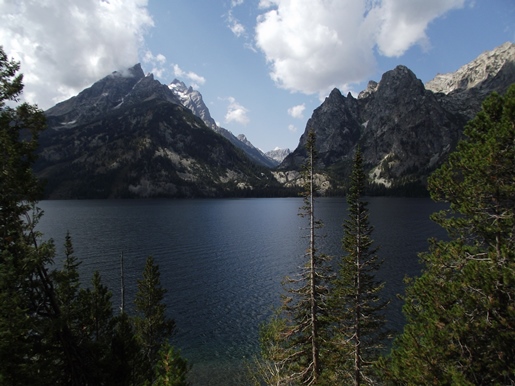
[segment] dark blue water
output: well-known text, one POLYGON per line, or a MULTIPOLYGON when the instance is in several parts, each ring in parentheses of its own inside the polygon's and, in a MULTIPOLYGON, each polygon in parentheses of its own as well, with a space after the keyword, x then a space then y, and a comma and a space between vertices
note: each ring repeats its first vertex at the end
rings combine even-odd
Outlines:
MULTIPOLYGON (((298 216, 298 208, 303 205, 301 198, 278 198, 272 199, 175 200, 42 201, 39 205, 45 212, 39 227, 46 238, 53 238, 61 255, 66 232, 70 231, 77 257, 83 262, 80 268, 82 280, 88 282, 96 269, 113 293, 113 303, 116 308, 120 301, 120 253, 124 256, 126 292, 126 304, 131 302, 147 256, 152 255, 160 267, 162 284, 167 290, 166 301, 170 315, 177 323, 178 331, 174 342, 193 365, 191 376, 194 385, 244 385, 245 362, 257 351, 259 326, 279 303, 282 279, 302 265, 307 243, 307 219, 298 216)), ((387 282, 385 294, 393 300, 389 318, 393 327, 400 328, 403 322, 399 301, 394 296, 403 292, 403 276, 419 274, 418 253, 427 249, 427 239, 434 236, 443 237, 442 230, 429 220, 429 215, 441 207, 426 199, 388 198, 369 198, 370 217, 375 230, 372 236, 381 247, 379 254, 385 261, 378 276, 387 282)), ((341 253, 342 223, 346 215, 346 202, 339 198, 323 198, 316 202, 316 216, 326 224, 320 233, 327 237, 319 240, 320 251, 337 256, 341 253)))

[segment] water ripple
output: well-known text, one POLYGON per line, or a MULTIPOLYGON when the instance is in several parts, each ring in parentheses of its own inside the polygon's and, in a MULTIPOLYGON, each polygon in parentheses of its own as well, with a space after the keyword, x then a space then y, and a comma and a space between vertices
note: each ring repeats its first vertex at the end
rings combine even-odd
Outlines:
MULTIPOLYGON (((112 291, 115 306, 120 300, 120 253, 124 253, 126 292, 126 303, 135 296, 136 280, 140 277, 146 256, 152 255, 160 266, 162 284, 168 291, 165 298, 170 316, 176 320, 178 332, 174 342, 193 365, 191 377, 194 385, 244 385, 245 363, 257 350, 259 324, 267 319, 278 304, 282 278, 297 271, 306 249, 306 220, 296 215, 302 199, 182 200, 72 201, 43 201, 40 206, 46 211, 39 226, 46 237, 54 237, 61 257, 66 230, 71 232, 77 257, 83 261, 80 270, 82 279, 88 281, 94 271, 99 270, 105 282, 112 291)), ((370 198, 371 220, 376 227, 375 238, 382 247, 380 254, 386 261, 381 275, 387 282, 387 292, 391 297, 403 290, 402 278, 407 274, 416 274, 419 269, 416 254, 426 248, 426 239, 438 231, 427 218, 437 207, 428 200, 414 199, 370 198)), ((320 240, 321 250, 337 257, 340 253, 341 225, 345 216, 345 204, 343 199, 320 199, 317 205, 318 216, 326 224, 322 231, 327 237, 320 240)), ((397 326, 401 323, 400 304, 395 304, 391 317, 397 326)))

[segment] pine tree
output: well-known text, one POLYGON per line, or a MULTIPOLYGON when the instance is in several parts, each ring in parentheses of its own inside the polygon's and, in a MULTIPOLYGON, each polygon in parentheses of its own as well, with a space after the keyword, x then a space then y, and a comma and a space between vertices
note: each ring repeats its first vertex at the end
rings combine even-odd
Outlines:
POLYGON ((91 288, 81 289, 79 296, 78 296, 81 309, 81 321, 82 325, 79 337, 83 347, 92 355, 88 358, 91 362, 90 376, 94 379, 94 383, 104 383, 111 369, 111 344, 114 333, 114 326, 115 320, 113 316, 113 310, 111 300, 112 295, 108 288, 102 282, 100 272, 95 271, 91 280, 91 288))
POLYGON ((19 63, 10 60, 0 46, 0 217, 0 384, 56 384, 62 380, 63 373, 71 374, 68 384, 86 384, 89 372, 84 368, 82 354, 77 348, 77 342, 67 324, 62 322, 61 309, 48 268, 53 262, 55 249, 52 241, 40 242, 41 235, 35 230, 42 213, 36 205, 42 190, 31 167, 36 158, 39 134, 45 127, 45 114, 35 106, 23 103, 11 108, 18 101, 23 89, 22 74, 18 75, 19 63))
POLYGON ((174 347, 169 344, 163 344, 159 353, 159 359, 155 368, 155 380, 153 385, 158 386, 189 386, 190 384, 187 380, 187 375, 190 367, 187 362, 174 347))
POLYGON ((113 314, 111 299, 112 295, 108 288, 102 282, 101 276, 99 272, 95 271, 91 280, 91 287, 81 291, 81 300, 83 308, 87 316, 85 318, 85 324, 83 327, 84 333, 93 343, 100 343, 107 339, 111 334, 113 314))
MULTIPOLYGON (((10 61, 0 45, 0 291, 0 384, 17 385, 54 385, 58 384, 77 385, 116 384, 120 385, 141 384, 145 381, 135 365, 140 363, 141 347, 136 339, 131 319, 123 313, 118 319, 113 317, 110 291, 102 284, 98 271, 93 277, 91 289, 80 289, 78 269, 79 263, 74 254, 70 234, 66 235, 64 264, 61 270, 50 271, 49 267, 54 266, 55 249, 52 241, 41 242, 42 235, 35 230, 42 213, 36 205, 43 190, 32 170, 32 165, 36 158, 39 134, 45 127, 45 114, 35 106, 23 103, 13 108, 23 90, 22 75, 18 73, 19 63, 10 61)), ((164 317, 164 305, 158 303, 163 299, 157 273, 157 283, 151 281, 157 272, 150 270, 149 281, 155 284, 154 292, 149 288, 140 301, 148 294, 157 299, 156 307, 144 308, 144 320, 139 325, 139 336, 146 344, 148 336, 162 343, 171 333, 174 324, 164 317), (144 335, 151 330, 154 335, 144 335)), ((157 361, 156 355, 146 357, 150 371, 157 361)), ((179 366, 177 375, 182 372, 174 350, 173 359, 179 366)), ((159 348, 151 345, 151 352, 157 352, 159 348)))
POLYGON ((136 335, 143 352, 142 372, 147 380, 152 383, 154 376, 156 363, 158 362, 159 352, 163 344, 166 344, 173 335, 175 330, 175 322, 166 316, 166 306, 163 302, 166 291, 161 285, 160 278, 159 266, 155 264, 152 256, 148 256, 143 273, 143 278, 138 281, 138 290, 136 294, 135 302, 137 315, 135 319, 135 329, 136 335))
POLYGON ((119 316, 115 317, 115 321, 111 349, 111 355, 109 363, 108 385, 119 386, 139 385, 144 382, 139 366, 143 360, 141 347, 136 337, 132 319, 123 311, 119 316))
POLYGON ((74 249, 70 233, 68 231, 65 237, 64 252, 65 256, 62 269, 54 271, 53 276, 53 280, 55 284, 56 295, 61 309, 61 317, 64 323, 68 324, 73 329, 78 329, 80 313, 78 301, 78 297, 80 288, 80 279, 78 269, 81 263, 74 254, 74 249))
POLYGON ((374 279, 381 263, 377 256, 377 248, 373 246, 372 234, 373 228, 369 222, 368 203, 362 199, 366 183, 366 176, 363 170, 363 161, 359 147, 355 155, 349 190, 347 194, 348 218, 344 223, 344 236, 342 242, 342 247, 345 253, 339 264, 339 272, 332 284, 329 305, 329 311, 331 322, 331 349, 328 355, 328 364, 325 376, 334 384, 351 384, 356 385, 377 383, 373 373, 373 365, 378 359, 387 337, 384 312, 389 302, 381 300, 380 293, 385 284, 374 279))
POLYGON ((413 280, 407 290, 404 309, 407 321, 403 334, 396 340, 386 373, 388 378, 398 384, 455 384, 466 385, 489 384, 515 384, 515 378, 515 178, 515 85, 511 85, 505 96, 493 94, 484 101, 482 110, 466 127, 465 136, 447 162, 430 177, 429 186, 433 199, 449 203, 449 209, 436 213, 432 218, 448 232, 450 241, 431 240, 429 251, 421 255, 425 267, 421 277, 413 280))
POLYGON ((306 255, 307 260, 297 278, 286 278, 284 285, 288 294, 283 297, 282 305, 276 317, 267 325, 262 328, 261 345, 263 362, 258 363, 258 367, 269 372, 262 377, 275 384, 281 385, 300 384, 313 385, 319 383, 322 370, 321 355, 321 350, 325 311, 325 301, 327 294, 328 268, 327 257, 317 252, 316 245, 316 229, 323 225, 315 218, 315 166, 316 162, 315 133, 310 129, 306 144, 307 160, 303 170, 304 188, 304 203, 300 215, 309 219, 309 243, 306 255))

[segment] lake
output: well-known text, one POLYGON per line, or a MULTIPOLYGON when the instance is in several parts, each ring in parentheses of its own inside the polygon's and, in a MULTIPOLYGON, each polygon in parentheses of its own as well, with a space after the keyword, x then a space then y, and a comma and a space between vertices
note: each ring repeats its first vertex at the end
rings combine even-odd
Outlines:
MULTIPOLYGON (((58 252, 57 265, 62 256, 65 233, 70 230, 76 255, 82 262, 80 269, 82 281, 88 286, 93 272, 97 269, 113 293, 113 306, 116 311, 120 303, 120 254, 124 255, 126 304, 130 306, 147 256, 152 255, 160 267, 162 284, 167 290, 166 301, 169 314, 177 323, 177 332, 173 343, 192 364, 191 379, 193 385, 244 385, 245 362, 257 352, 259 325, 269 317, 274 307, 279 306, 282 278, 294 274, 303 262, 308 242, 308 220, 297 215, 303 203, 301 198, 262 198, 257 199, 144 200, 107 200, 43 201, 38 204, 45 212, 38 226, 46 238, 54 238, 58 252)), ((445 232, 430 220, 428 215, 444 207, 424 198, 368 197, 371 224, 375 227, 373 238, 380 247, 379 256, 385 261, 377 277, 386 281, 384 296, 393 299, 388 315, 392 328, 401 329, 403 322, 401 304, 395 295, 404 292, 403 277, 420 273, 417 253, 427 250, 429 237, 445 237, 445 232)), ((346 216, 345 198, 318 198, 315 205, 316 217, 324 222, 318 250, 337 257, 341 254, 340 242, 343 235, 342 224, 346 216)))

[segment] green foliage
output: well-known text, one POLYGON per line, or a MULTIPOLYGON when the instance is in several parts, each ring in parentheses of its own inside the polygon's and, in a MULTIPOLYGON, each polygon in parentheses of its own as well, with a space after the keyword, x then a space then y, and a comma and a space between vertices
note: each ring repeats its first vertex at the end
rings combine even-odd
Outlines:
POLYGON ((124 311, 117 317, 115 317, 115 322, 111 347, 111 354, 109 376, 107 384, 112 385, 117 385, 121 386, 142 384, 143 380, 139 370, 142 362, 142 354, 141 347, 136 337, 133 322, 129 316, 124 311))
POLYGON ((344 222, 344 236, 341 244, 345 254, 340 261, 338 274, 332 284, 329 304, 330 324, 330 348, 327 353, 326 377, 334 384, 377 384, 372 365, 376 362, 384 345, 387 333, 384 328, 385 322, 384 310, 389 303, 380 299, 380 292, 385 285, 375 279, 375 274, 379 269, 381 264, 376 254, 377 248, 373 247, 372 233, 373 229, 369 222, 367 203, 362 198, 367 178, 363 170, 361 153, 358 148, 356 152, 347 199, 349 216, 344 222))
POLYGON ((54 272, 53 277, 55 285, 56 294, 61 311, 62 322, 67 324, 74 329, 80 329, 79 322, 81 311, 77 301, 78 293, 79 295, 80 284, 78 268, 80 263, 74 254, 74 251, 71 236, 68 231, 65 237, 65 257, 62 269, 54 272))
POLYGON ((267 325, 262 328, 261 336, 262 361, 257 366, 263 379, 274 384, 288 385, 303 384, 313 385, 319 383, 322 370, 321 354, 321 347, 323 340, 323 327, 325 323, 325 300, 328 290, 327 286, 329 270, 327 257, 318 253, 316 247, 316 229, 323 225, 315 218, 315 195, 314 170, 316 161, 315 138, 314 132, 310 130, 306 146, 308 156, 306 164, 303 170, 304 190, 304 205, 301 209, 300 215, 309 219, 309 244, 306 254, 307 258, 298 275, 293 278, 286 278, 284 285, 288 295, 282 297, 282 305, 276 317, 267 325))
POLYGON ((152 382, 155 371, 155 366, 159 357, 159 351, 163 344, 167 343, 174 333, 175 327, 174 321, 166 316, 166 306, 163 301, 166 290, 161 286, 160 277, 159 266, 155 264, 152 256, 148 256, 143 273, 143 278, 138 281, 138 291, 136 294, 135 302, 137 315, 135 319, 135 329, 138 340, 142 348, 143 356, 143 371, 147 380, 152 382))
POLYGON ((114 326, 113 313, 111 299, 112 295, 106 286, 102 284, 99 272, 95 270, 91 283, 92 287, 81 291, 79 298, 83 311, 81 338, 87 342, 95 362, 94 367, 96 372, 95 377, 102 380, 110 369, 111 340, 114 333, 113 330, 114 326))
POLYGON ((167 344, 163 344, 159 352, 159 359, 155 368, 155 380, 153 385, 160 386, 189 386, 190 384, 187 380, 187 375, 190 367, 185 359, 181 357, 179 352, 174 347, 167 344))
POLYGON ((512 85, 504 97, 494 94, 485 100, 482 111, 468 124, 465 131, 466 139, 461 142, 446 164, 434 173, 429 180, 429 188, 434 200, 449 202, 449 209, 435 214, 432 218, 449 232, 450 241, 432 240, 429 251, 421 256, 425 266, 422 276, 412 281, 407 291, 404 312, 407 318, 407 324, 402 335, 396 340, 389 362, 385 364, 387 378, 398 384, 515 384, 515 270, 515 85, 512 85))
POLYGON ((285 340, 284 331, 287 331, 286 320, 277 313, 272 319, 260 326, 260 358, 255 358, 249 369, 249 378, 252 379, 254 385, 293 385, 289 367, 287 344, 285 340))
POLYGON ((38 143, 38 137, 45 124, 43 112, 36 107, 24 103, 15 107, 8 106, 7 102, 16 103, 23 90, 22 75, 17 75, 19 63, 9 60, 0 46, 0 185, 2 191, 0 197, 0 380, 5 384, 51 384, 60 371, 54 366, 47 366, 53 362, 60 364, 63 353, 71 356, 68 345, 63 347, 62 343, 67 335, 66 329, 54 327, 54 322, 59 320, 60 311, 46 266, 53 262, 54 247, 51 242, 41 243, 35 228, 41 214, 35 205, 41 189, 31 169, 38 143))

